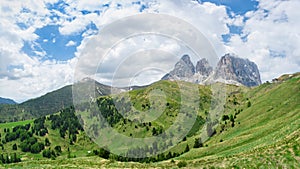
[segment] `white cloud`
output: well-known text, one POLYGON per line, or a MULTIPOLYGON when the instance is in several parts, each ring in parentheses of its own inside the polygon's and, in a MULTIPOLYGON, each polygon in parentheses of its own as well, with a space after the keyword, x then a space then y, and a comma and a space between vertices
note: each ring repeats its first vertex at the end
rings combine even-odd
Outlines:
MULTIPOLYGON (((150 3, 148 4, 149 8, 144 11, 146 12, 157 13, 157 12, 177 17, 191 24, 199 30, 208 40, 215 49, 218 55, 219 56, 223 55, 226 49, 222 43, 222 34, 229 34, 229 30, 225 24, 230 21, 229 17, 227 15, 225 6, 220 6, 210 3, 201 4, 188 1, 178 1, 174 2, 169 0, 167 1, 162 1, 150 3)), ((159 49, 165 49, 162 51, 175 50, 184 50, 175 43, 169 43, 159 38, 150 40, 151 44, 150 45, 144 42, 127 42, 126 45, 122 44, 118 44, 118 48, 111 51, 113 54, 105 58, 107 63, 106 70, 110 70, 111 76, 114 72, 113 67, 125 57, 140 49, 144 49, 151 46, 152 48, 159 49), (124 49, 128 52, 120 55, 120 50, 124 49)), ((100 17, 95 17, 93 21, 101 30, 102 27, 127 16, 131 16, 140 13, 140 6, 136 5, 126 6, 127 3, 122 4, 125 8, 117 8, 116 2, 114 1, 110 4, 111 8, 106 9, 100 17)), ((84 61, 82 66, 90 70, 84 70, 90 73, 94 73, 95 69, 98 65, 98 62, 95 62, 95 53, 103 53, 100 51, 92 52, 91 59, 87 59, 84 61)), ((77 57, 88 52, 82 51, 86 46, 86 42, 85 39, 77 49, 78 50, 77 57)), ((132 24, 136 25, 137 31, 144 24, 138 24, 145 21, 142 21, 137 21, 133 23, 128 23, 128 25, 132 24)), ((88 49, 84 49, 87 51, 94 51, 97 46, 92 47, 90 45, 88 49)), ((110 77, 105 74, 106 78, 101 77, 101 81, 109 81, 110 77)), ((177 61, 184 52, 177 52, 176 59, 177 61)), ((172 66, 167 68, 171 69, 176 61, 169 60, 172 66)), ((119 27, 115 29, 126 29, 125 24, 124 27, 119 27)), ((110 41, 112 37, 106 38, 105 41, 110 41)), ((138 61, 133 63, 137 65, 141 63, 138 61)), ((199 57, 208 57, 206 54, 199 57)), ((114 29, 109 30, 114 34, 114 29)), ((189 41, 194 41, 194 37, 189 41)), ((95 46, 98 43, 94 42, 95 46)), ((159 63, 156 64, 159 68, 159 63)), ((151 61, 147 62, 151 64, 151 61)), ((155 79, 159 80, 160 78, 155 79)), ((159 22, 159 20, 155 22, 159 22)))
MULTIPOLYGON (((16 2, 10 4, 14 8, 9 8, 11 16, 4 16, 9 22, 13 17, 18 22, 23 21, 28 28, 22 29, 13 24, 10 25, 16 29, 11 36, 19 37, 18 38, 10 37, 3 41, 9 43, 17 39, 16 47, 11 50, 6 52, 14 53, 5 58, 5 63, 0 64, 4 73, 8 65, 11 65, 13 61, 17 65, 21 65, 22 69, 15 69, 10 72, 17 80, 6 79, 7 83, 14 83, 26 82, 27 86, 21 89, 15 90, 11 96, 4 94, 15 99, 17 95, 24 95, 20 98, 32 97, 37 95, 32 92, 31 96, 27 91, 27 97, 23 93, 31 87, 31 91, 37 91, 36 93, 43 93, 41 86, 45 86, 45 90, 50 91, 54 84, 53 79, 59 79, 66 75, 57 72, 64 66, 68 67, 70 64, 60 64, 54 63, 45 65, 37 59, 24 54, 20 55, 21 50, 24 41, 33 41, 38 38, 34 33, 36 28, 40 28, 50 23, 60 25, 59 30, 62 35, 68 36, 85 30, 86 26, 92 22, 100 29, 105 25, 122 18, 140 13, 141 5, 145 5, 149 7, 145 12, 157 12, 178 17, 191 23, 201 31, 209 40, 214 46, 218 54, 223 54, 224 48, 221 42, 221 35, 228 33, 228 28, 225 26, 228 19, 225 6, 217 6, 211 3, 200 4, 187 1, 178 1, 174 2, 170 0, 166 1, 143 2, 134 5, 129 1, 95 1, 66 1, 69 5, 65 7, 66 15, 57 10, 47 10, 42 2, 35 3, 31 2, 24 3, 16 2), (48 71, 58 75, 60 77, 48 76, 48 81, 37 72, 46 72, 48 71), (100 16, 94 13, 83 15, 80 10, 101 10, 100 16), (49 20, 50 12, 57 14, 59 17, 49 20), (25 7, 31 12, 25 13, 20 13, 21 7, 25 7), (110 8, 102 7, 103 4, 109 4, 110 8), (33 85, 38 82, 41 87, 33 85), (16 61, 14 61, 16 57, 21 57, 16 61)), ((154 39, 151 39, 151 46, 163 51, 173 50, 178 52, 177 60, 182 53, 177 51, 181 49, 176 43, 158 40, 153 44, 154 39)), ((77 50, 76 56, 78 57, 88 41, 90 33, 85 33, 84 38, 77 50)), ((121 50, 126 49, 130 51, 137 50, 141 43, 135 42, 136 44, 128 49, 128 45, 120 45, 121 50)), ((63 81, 59 80, 56 86, 56 88, 58 84, 62 85, 63 81)), ((93 65, 93 59, 86 64, 93 65)), ((67 46, 75 44, 70 41, 67 46)), ((3 30, 13 30, 10 27, 3 30)), ((2 46, 10 46, 12 45, 6 44, 2 46)), ((152 62, 158 65, 160 62, 152 62)), ((107 78, 102 81, 109 81, 107 78)), ((53 43, 57 39, 52 39, 53 43)), ((119 58, 115 58, 115 63, 119 58)), ((153 80, 153 76, 148 78, 153 80)), ((0 95, 5 93, 1 91, 0 95)), ((10 3, 8 0, 6 3, 10 3)), ((43 53, 38 54, 43 55, 43 53)))
POLYGON ((59 28, 59 32, 63 35, 69 35, 81 32, 81 31, 85 30, 86 26, 92 22, 97 16, 98 15, 94 13, 92 14, 83 15, 77 12, 75 20, 69 21, 66 20, 61 23, 61 27, 59 28))
POLYGON ((69 41, 66 45, 66 47, 75 46, 77 43, 71 40, 72 41, 69 41))
POLYGON ((57 89, 73 82, 73 74, 74 66, 76 62, 76 59, 72 59, 72 60, 65 62, 48 61, 38 64, 39 65, 24 64, 22 69, 16 69, 12 70, 15 77, 15 79, 4 78, 0 79, 1 96, 12 98, 19 102, 21 102, 30 98, 38 97, 39 96, 55 89, 57 89))
POLYGON ((53 22, 49 19, 50 13, 44 4, 48 2, 56 2, 54 1, 30 1, 3 0, 5 1, 1 1, 0 16, 1 21, 0 24, 0 96, 5 97, 12 98, 20 102, 30 98, 40 96, 40 95, 62 86, 71 82, 69 74, 72 73, 70 68, 72 62, 70 61, 66 63, 50 62, 43 62, 38 58, 47 54, 43 51, 31 51, 40 56, 37 57, 33 56, 29 56, 22 51, 23 46, 25 41, 32 43, 39 37, 34 33, 37 28, 40 28, 53 22), (16 24, 22 23, 21 28, 16 24))
POLYGON ((240 36, 237 35, 232 37, 228 46, 229 51, 233 52, 242 57, 248 58, 258 64, 263 81, 270 80, 285 73, 292 73, 300 70, 300 53, 299 49, 300 43, 300 33, 298 29, 300 26, 300 14, 296 6, 300 6, 300 1, 295 0, 285 1, 278 1, 274 0, 273 3, 266 3, 266 1, 259 1, 259 9, 254 12, 249 12, 245 15, 248 19, 245 23, 242 35, 240 36), (242 41, 241 36, 246 36, 247 36, 246 40, 242 41), (274 57, 274 53, 281 54, 284 56, 279 55, 274 57))
MULTIPOLYGON (((160 0, 151 2, 147 0, 141 2, 141 5, 132 5, 131 1, 125 0, 84 1, 66 0, 69 5, 65 7, 66 13, 55 10, 48 10, 44 4, 57 2, 59 0, 29 1, 6 0, 1 1, 0 16, 0 96, 12 98, 20 101, 40 95, 72 82, 74 68, 76 63, 95 31, 91 30, 84 32, 82 42, 69 41, 65 46, 72 46, 80 44, 77 48, 76 57, 66 62, 61 63, 56 61, 42 61, 37 57, 25 55, 22 49, 24 42, 33 42, 40 37, 34 33, 37 28, 55 24, 59 26, 59 32, 63 35, 68 36, 84 31, 89 24, 93 22, 100 31, 106 25, 122 18, 140 13, 142 3, 149 7, 144 12, 168 14, 182 19, 193 25, 202 32, 205 37, 211 42, 218 56, 222 56, 226 52, 232 52, 256 62, 260 69, 264 81, 269 80, 283 73, 291 73, 299 70, 300 64, 300 35, 298 30, 300 26, 300 14, 297 8, 300 4, 297 0, 282 1, 278 0, 268 1, 259 0, 259 10, 249 12, 244 16, 234 15, 233 19, 227 16, 226 6, 218 6, 212 3, 200 3, 190 0, 160 0), (227 24, 243 27, 243 35, 233 35, 227 45, 222 42, 222 35, 230 33, 227 24), (101 11, 100 15, 93 13, 83 15, 80 10, 101 11), (273 57, 274 54, 284 54, 286 57, 273 57), (50 19, 51 13, 58 15, 58 17, 50 19), (23 23, 21 28, 15 23, 23 23), (102 6, 109 3, 109 8, 102 6)), ((150 43, 132 39, 127 41, 111 51, 111 56, 107 60, 107 71, 101 78, 101 82, 110 83, 110 78, 113 72, 112 68, 123 59, 119 56, 124 50, 133 54, 140 48, 152 47, 164 51, 172 51, 180 56, 184 50, 180 44, 154 37, 148 39, 150 43)), ((147 56, 147 53, 137 53, 143 55, 147 59, 141 60, 141 65, 148 63, 154 64, 159 67, 171 68, 171 62, 164 62, 168 55, 164 55, 159 61, 147 56)), ((159 78, 160 74, 156 71, 152 71, 153 77, 150 70, 143 74, 149 82, 159 78)), ((87 60, 85 64, 91 65, 92 70, 97 63, 93 63, 94 60, 87 60)), ((44 42, 60 41, 50 36, 44 42)), ((32 51, 41 56, 47 55, 42 51, 32 51)), ((127 67, 122 67, 122 73, 128 71, 127 67)), ((139 55, 130 55, 135 59, 139 55)), ((135 62, 131 59, 127 61, 135 62)), ((138 77, 135 81, 142 78, 138 77)))

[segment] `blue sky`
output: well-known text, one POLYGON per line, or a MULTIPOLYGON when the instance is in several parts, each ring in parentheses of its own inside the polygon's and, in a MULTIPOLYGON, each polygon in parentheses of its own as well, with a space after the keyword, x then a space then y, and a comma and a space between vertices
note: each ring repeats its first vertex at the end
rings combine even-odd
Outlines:
POLYGON ((210 2, 214 3, 218 5, 222 5, 226 6, 229 12, 235 12, 233 13, 238 14, 242 15, 249 11, 252 11, 257 9, 258 2, 255 0, 203 0, 200 2, 210 2))
MULTIPOLYGON (((59 25, 53 23, 51 24, 35 30, 35 34, 39 36, 39 38, 32 42, 29 41, 25 42, 22 51, 27 54, 31 56, 38 56, 42 60, 53 60, 65 61, 75 57, 76 48, 80 45, 83 39, 82 34, 88 30, 95 30, 97 32, 99 28, 92 22, 86 26, 84 30, 75 33, 70 35, 62 35, 59 31, 59 25), (70 41, 74 43, 68 45, 70 41)), ((226 9, 229 16, 232 16, 232 12, 236 15, 243 15, 249 11, 255 11, 257 8, 258 2, 253 0, 203 0, 198 3, 210 2, 217 5, 221 5, 226 6, 226 9)), ((52 4, 47 4, 47 8, 52 11, 59 11, 63 14, 67 14, 65 8, 69 6, 68 4, 61 0, 56 3, 52 4)), ((231 25, 227 25, 230 31, 230 34, 223 34, 223 41, 227 43, 232 33, 233 34, 241 34, 243 27, 231 25)), ((81 10, 80 12, 84 15, 92 13, 97 13, 95 14, 100 15, 104 8, 109 8, 109 3, 99 6, 99 10, 81 10)), ((136 1, 131 4, 140 5, 140 11, 142 11, 148 7, 139 1, 136 1)), ((49 18, 52 19, 60 19, 60 16, 53 12, 49 18)), ((25 29, 26 27, 24 23, 18 23, 20 28, 25 29)), ((76 16, 67 18, 68 21, 76 20, 76 16)), ((28 13, 28 9, 25 9, 21 12, 28 13)))
MULTIPOLYGON (((34 1, 2 0, 0 8, 0 96, 13 99, 20 102, 35 97, 39 96, 74 82, 74 74, 78 60, 87 43, 108 24, 124 17, 144 13, 161 13, 171 15, 184 20, 195 26, 208 40, 214 48, 219 58, 226 53, 232 53, 255 62, 258 66, 261 74, 262 81, 267 81, 286 73, 292 73, 300 70, 300 35, 299 31, 300 23, 300 13, 297 8, 300 4, 299 0, 184 0, 99 0, 79 1, 52 0, 34 1)), ((153 44, 168 50, 180 50, 175 44, 157 42, 153 44)), ((127 50, 136 49, 138 44, 128 44, 119 47, 127 50)), ((109 84, 110 76, 106 74, 100 81, 109 84)), ((154 79, 145 77, 145 81, 154 79)), ((110 63, 106 69, 111 70, 110 63)))

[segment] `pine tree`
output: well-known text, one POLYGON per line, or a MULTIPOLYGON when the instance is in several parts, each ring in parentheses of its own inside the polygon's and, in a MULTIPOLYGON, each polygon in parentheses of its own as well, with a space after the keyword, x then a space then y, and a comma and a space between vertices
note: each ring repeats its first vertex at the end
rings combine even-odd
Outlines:
POLYGON ((45 146, 50 146, 51 144, 48 138, 45 138, 45 146))
POLYGON ((13 150, 17 150, 17 147, 16 142, 12 147, 13 150))

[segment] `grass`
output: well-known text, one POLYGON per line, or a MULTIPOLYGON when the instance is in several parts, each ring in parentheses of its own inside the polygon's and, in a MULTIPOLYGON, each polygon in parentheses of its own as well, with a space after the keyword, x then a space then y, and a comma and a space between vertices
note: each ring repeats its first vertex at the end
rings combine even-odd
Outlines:
POLYGON ((27 120, 25 121, 12 122, 4 123, 0 123, 0 129, 9 128, 10 129, 16 126, 20 125, 24 125, 29 123, 33 123, 33 120, 27 120))
MULTIPOLYGON (((29 160, 16 164, 5 165, 2 167, 15 168, 29 167, 32 168, 178 168, 178 163, 183 162, 187 163, 186 168, 300 168, 300 91, 300 79, 297 75, 275 84, 264 84, 258 87, 252 89, 227 85, 226 92, 227 93, 226 100, 227 104, 224 108, 224 114, 233 115, 238 112, 235 119, 235 126, 231 127, 230 121, 226 124, 222 121, 219 122, 225 126, 225 130, 221 133, 220 124, 217 128, 217 134, 205 142, 202 148, 193 149, 194 139, 198 137, 202 133, 200 131, 188 138, 171 149, 172 152, 182 152, 188 143, 191 150, 187 153, 173 159, 155 163, 118 162, 113 160, 106 160, 99 157, 87 157, 87 151, 98 147, 91 143, 85 134, 81 132, 77 143, 71 147, 71 150, 78 158, 66 159, 66 153, 55 160, 42 159, 38 160, 29 160), (250 100, 251 106, 247 106, 250 100)), ((147 94, 154 89, 163 88, 166 92, 167 102, 177 103, 180 99, 178 95, 171 97, 173 92, 178 91, 178 86, 174 83, 166 81, 160 81, 147 88, 129 92, 131 97, 135 103, 136 109, 142 109, 142 104, 146 104, 149 99, 147 94)), ((53 144, 59 144, 66 148, 68 146, 68 140, 60 139, 58 131, 50 131, 48 137, 53 144)), ((122 124, 116 126, 120 132, 126 127, 125 134, 133 133, 137 131, 147 136, 141 128, 135 129, 134 125, 131 126, 122 124)), ((173 119, 167 116, 163 116, 165 120, 158 120, 153 126, 160 125, 167 128, 171 123, 173 119)), ((199 86, 199 93, 205 96, 210 94, 209 88, 205 86, 199 86)), ((203 104, 201 110, 197 114, 204 117, 205 110, 209 110, 209 104, 203 104)), ((5 124, 0 124, 1 129, 5 124)), ((6 127, 12 125, 7 123, 6 127)), ((113 146, 118 146, 116 142, 113 146)))

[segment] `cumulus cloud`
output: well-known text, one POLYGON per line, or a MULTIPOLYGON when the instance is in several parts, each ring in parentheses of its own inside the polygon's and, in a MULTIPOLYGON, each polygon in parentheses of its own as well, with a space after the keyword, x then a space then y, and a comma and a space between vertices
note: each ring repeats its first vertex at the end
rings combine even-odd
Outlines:
MULTIPOLYGON (((77 56, 84 58, 87 53, 92 53, 83 61, 79 61, 79 63, 83 63, 78 67, 87 73, 81 76, 86 76, 91 73, 95 73, 95 69, 100 65, 95 59, 95 54, 100 55, 105 52, 105 46, 100 45, 107 45, 111 41, 117 40, 125 37, 128 32, 132 31, 138 34, 140 30, 160 32, 158 31, 165 29, 166 34, 169 33, 174 35, 173 38, 176 37, 186 42, 193 42, 190 47, 200 54, 197 58, 193 57, 193 53, 186 48, 179 46, 178 42, 169 44, 161 38, 141 38, 146 39, 152 43, 148 44, 145 42, 133 42, 134 38, 129 38, 132 40, 124 44, 117 44, 119 47, 110 52, 119 54, 115 56, 114 55, 106 56, 104 59, 103 69, 110 72, 111 76, 109 78, 107 72, 101 74, 106 76, 97 78, 106 82, 111 80, 114 69, 119 62, 139 49, 148 49, 150 46, 155 49, 166 48, 162 51, 168 51, 172 53, 172 50, 180 50, 173 56, 176 56, 175 60, 168 59, 171 67, 165 67, 170 70, 177 60, 186 52, 191 55, 194 62, 198 61, 200 57, 207 57, 212 65, 216 65, 217 59, 216 57, 210 57, 211 54, 207 53, 210 45, 219 56, 225 53, 225 48, 222 43, 222 34, 226 34, 230 32, 226 25, 229 20, 224 6, 220 6, 210 3, 205 3, 201 4, 190 1, 163 1, 147 3, 148 8, 143 11, 146 13, 158 13, 176 17, 185 22, 180 25, 172 24, 178 22, 174 20, 169 25, 165 24, 165 20, 159 18, 154 21, 147 17, 139 19, 128 21, 124 25, 108 28, 102 25, 108 25, 116 21, 121 22, 119 19, 129 16, 133 16, 140 13, 141 5, 132 5, 128 6, 127 3, 121 4, 127 8, 118 8, 115 2, 110 3, 110 8, 106 9, 100 17, 101 18, 93 21, 98 27, 109 30, 104 33, 100 31, 104 37, 98 41, 90 40, 87 48, 85 41, 77 48, 78 50, 77 56), (196 31, 184 32, 188 29, 187 24, 190 24, 204 36, 197 40, 196 35, 196 31), (118 35, 116 37, 104 35, 106 33, 111 34, 107 32, 118 35), (183 36, 179 37, 175 35, 179 32, 181 32, 183 36), (124 48, 126 52, 121 54, 119 50, 123 50, 124 48), (123 32, 125 35, 117 34, 123 32), (152 20, 155 24, 151 25, 152 20), (124 29, 131 29, 127 31, 124 29), (208 43, 204 45, 203 43, 208 43)), ((136 58, 136 61, 127 66, 134 70, 133 66, 141 64, 136 58)), ((144 84, 149 83, 145 75, 144 84)), ((155 64, 159 67, 162 62, 155 64)), ((127 71, 122 71, 124 76, 127 71)), ((112 46, 106 46, 106 48, 110 48, 112 46)), ((147 63, 151 63, 149 59, 147 63)), ((78 80, 83 77, 80 76, 78 80)), ((155 79, 158 80, 162 77, 155 79)), ((143 37, 144 35, 138 35, 143 37)))
POLYGON ((46 7, 46 3, 52 3, 57 2, 52 0, 40 1, 15 1, 6 0, 1 1, 0 16, 1 21, 0 24, 0 96, 5 97, 12 98, 19 102, 21 102, 30 98, 39 96, 45 93, 71 82, 69 74, 72 72, 69 68, 72 62, 70 61, 66 63, 59 63, 55 61, 51 62, 46 61, 45 63, 39 59, 47 54, 42 51, 33 51, 36 56, 29 56, 22 51, 25 42, 33 43, 39 37, 35 34, 35 30, 53 22, 49 19, 50 12, 46 7))
POLYGON ((75 16, 77 16, 74 20, 70 21, 63 21, 61 24, 61 28, 60 26, 59 30, 62 35, 69 35, 83 31, 86 27, 88 25, 96 18, 97 18, 97 14, 93 14, 83 15, 79 13, 75 16))
POLYGON ((215 4, 207 2, 200 4, 196 2, 191 1, 179 0, 176 1, 165 1, 158 4, 156 6, 159 13, 163 13, 178 17, 185 20, 193 25, 202 32, 214 47, 216 52, 220 56, 224 54, 225 50, 224 46, 222 42, 222 34, 228 34, 229 30, 226 24, 230 21, 226 11, 226 7, 221 5, 219 7, 215 4))
POLYGON ((271 3, 264 1, 259 1, 258 11, 249 11, 245 16, 248 19, 244 22, 243 33, 240 35, 236 35, 232 37, 228 45, 228 50, 233 52, 242 57, 248 58, 258 64, 263 81, 270 80, 285 73, 292 73, 300 70, 300 52, 299 48, 300 44, 300 34, 298 29, 300 26, 300 22, 299 20, 300 14, 295 7, 300 5, 300 2, 296 0, 284 1, 279 1, 275 0, 271 3))
MULTIPOLYGON (((174 60, 178 61, 185 51, 192 56, 195 55, 195 62, 199 60, 203 57, 207 57, 207 59, 216 65, 218 58, 209 42, 201 32, 190 24, 183 20, 169 15, 145 14, 141 15, 137 15, 119 20, 103 28, 99 33, 99 35, 92 38, 85 47, 81 53, 79 63, 77 70, 81 71, 80 75, 91 76, 91 74, 100 73, 110 73, 114 75, 114 78, 129 78, 134 75, 134 72, 138 72, 142 68, 152 67, 156 66, 159 70, 164 70, 164 74, 161 74, 161 77, 169 71, 175 63, 174 60), (151 53, 142 53, 129 62, 123 63, 127 59, 133 54, 142 50, 149 50, 154 51, 147 60, 147 56, 151 53), (116 77, 114 68, 119 68, 125 64, 127 69, 122 70, 116 77), (166 59, 163 57, 165 52, 170 53, 174 59, 166 59), (166 64, 162 61, 168 61, 170 66, 163 68, 161 66, 166 64), (98 72, 99 68, 104 70, 104 72, 98 72), (160 55, 158 51, 162 53, 160 55)), ((149 83, 146 76, 143 82, 138 83, 149 83)), ((84 77, 79 76, 78 81, 84 77)))
POLYGON ((24 68, 16 68, 13 70, 13 76, 16 78, 12 79, 7 77, 0 79, 1 96, 5 96, 7 97, 14 98, 16 101, 21 102, 28 99, 40 96, 54 89, 60 88, 73 82, 73 71, 74 67, 71 65, 75 65, 76 60, 74 59, 67 62, 48 61, 41 63, 37 65, 24 64, 24 68))
MULTIPOLYGON (((207 2, 203 3, 198 1, 188 0, 169 0, 153 1, 143 0, 139 3, 126 0, 80 1, 66 0, 62 11, 58 9, 48 9, 49 4, 59 3, 58 0, 30 1, 5 0, 1 1, 0 16, 0 96, 12 98, 18 101, 23 101, 30 98, 38 96, 68 84, 72 83, 73 75, 77 61, 81 59, 86 51, 95 51, 98 45, 86 45, 92 42, 97 31, 87 28, 92 22, 100 31, 108 25, 122 18, 142 13, 159 13, 177 17, 191 24, 203 34, 208 40, 219 57, 228 52, 236 53, 238 56, 250 59, 258 64, 263 81, 271 79, 285 73, 291 73, 299 70, 300 64, 300 35, 298 29, 300 25, 299 19, 300 15, 296 8, 300 3, 296 0, 282 1, 278 0, 268 1, 259 0, 258 10, 248 12, 244 15, 236 15, 231 12, 230 17, 225 6, 207 2), (22 51, 25 42, 34 43, 39 37, 35 32, 38 28, 42 28, 47 25, 59 25, 59 33, 64 36, 77 35, 82 32, 82 42, 70 41, 64 46, 71 46, 78 45, 75 55, 76 57, 65 62, 41 60, 48 54, 43 51, 33 51, 36 56, 29 56, 22 51), (227 25, 240 27, 242 34, 231 33, 227 25), (223 42, 222 35, 230 35, 229 42, 223 42)), ((104 66, 97 70, 99 63, 92 59, 88 59, 81 63, 85 73, 82 77, 94 73, 100 82, 108 84, 112 83, 111 79, 117 71, 119 76, 115 76, 118 85, 125 85, 129 81, 140 85, 143 80, 150 83, 156 80, 179 59, 182 54, 189 53, 189 49, 181 42, 172 39, 159 36, 143 36, 135 38, 127 38, 109 51, 109 55, 103 59, 104 66), (131 69, 125 65, 137 64, 136 69, 131 69), (160 54, 156 51, 161 51, 160 57, 149 57, 160 54), (143 65, 148 65, 150 69, 143 69, 143 65), (137 69, 141 69, 140 73, 134 74, 137 69), (152 69, 155 65, 159 69, 152 69), (176 59, 170 56, 177 56, 176 59)), ((54 42, 58 44, 59 40, 50 36, 43 42, 54 42)), ((199 58, 191 54, 194 63, 199 58)), ((115 38, 111 38, 103 41, 107 43, 115 38)), ((140 24, 146 21, 141 19, 140 24)), ((117 27, 116 29, 123 29, 123 27, 117 27)))

